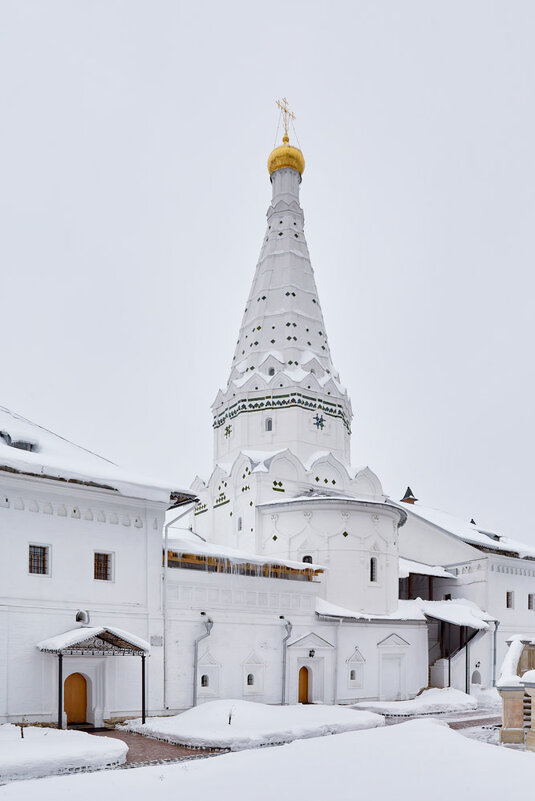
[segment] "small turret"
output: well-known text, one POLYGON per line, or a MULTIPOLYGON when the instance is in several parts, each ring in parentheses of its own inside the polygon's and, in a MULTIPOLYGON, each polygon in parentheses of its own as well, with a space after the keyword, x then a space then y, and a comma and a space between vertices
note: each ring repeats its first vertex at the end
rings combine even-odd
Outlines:
POLYGON ((406 490, 405 494, 401 501, 406 503, 413 504, 418 500, 414 495, 409 485, 406 490))

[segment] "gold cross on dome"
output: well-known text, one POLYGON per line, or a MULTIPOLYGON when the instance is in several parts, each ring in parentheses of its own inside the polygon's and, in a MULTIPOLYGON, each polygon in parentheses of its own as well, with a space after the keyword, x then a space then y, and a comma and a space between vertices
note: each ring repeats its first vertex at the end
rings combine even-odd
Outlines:
POLYGON ((288 142, 289 140, 288 130, 289 120, 295 120, 295 116, 293 112, 291 112, 288 106, 288 102, 286 98, 283 98, 282 101, 278 100, 276 102, 283 116, 284 129, 285 133, 284 134, 283 141, 288 142))

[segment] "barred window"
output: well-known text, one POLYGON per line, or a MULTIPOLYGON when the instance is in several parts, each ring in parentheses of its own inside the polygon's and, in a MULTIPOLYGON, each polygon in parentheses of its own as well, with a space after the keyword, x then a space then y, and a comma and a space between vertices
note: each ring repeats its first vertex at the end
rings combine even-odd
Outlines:
POLYGON ((513 591, 509 591, 507 592, 506 593, 506 608, 513 609, 514 607, 514 593, 513 591))
POLYGON ((534 593, 530 593, 529 595, 528 593, 528 609, 531 610, 535 610, 535 595, 534 593))
POLYGON ((94 579, 106 581, 111 581, 112 577, 112 555, 108 553, 95 552, 94 557, 94 579))
POLYGON ((369 565, 370 582, 377 582, 377 561, 375 557, 371 557, 369 565))
POLYGON ((49 550, 48 546, 34 545, 29 545, 29 573, 36 574, 47 575, 49 571, 49 550))

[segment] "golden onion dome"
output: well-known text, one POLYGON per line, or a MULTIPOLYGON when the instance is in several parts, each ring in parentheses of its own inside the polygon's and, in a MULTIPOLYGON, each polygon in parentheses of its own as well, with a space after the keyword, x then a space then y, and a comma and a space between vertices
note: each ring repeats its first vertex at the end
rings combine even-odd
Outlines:
POLYGON ((289 138, 286 133, 283 138, 283 144, 272 151, 268 159, 268 169, 270 176, 277 170, 284 168, 291 168, 299 172, 300 176, 304 172, 305 166, 305 162, 304 157, 301 151, 293 146, 289 145, 289 138))

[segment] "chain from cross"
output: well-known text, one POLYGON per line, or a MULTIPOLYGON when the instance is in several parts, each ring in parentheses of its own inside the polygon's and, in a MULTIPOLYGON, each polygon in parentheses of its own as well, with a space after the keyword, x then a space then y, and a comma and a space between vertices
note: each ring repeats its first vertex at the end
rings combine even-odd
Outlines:
POLYGON ((285 137, 288 137, 288 130, 289 120, 295 120, 296 118, 294 113, 289 110, 287 98, 283 98, 282 101, 278 100, 277 99, 276 103, 282 113, 285 132, 285 137))

